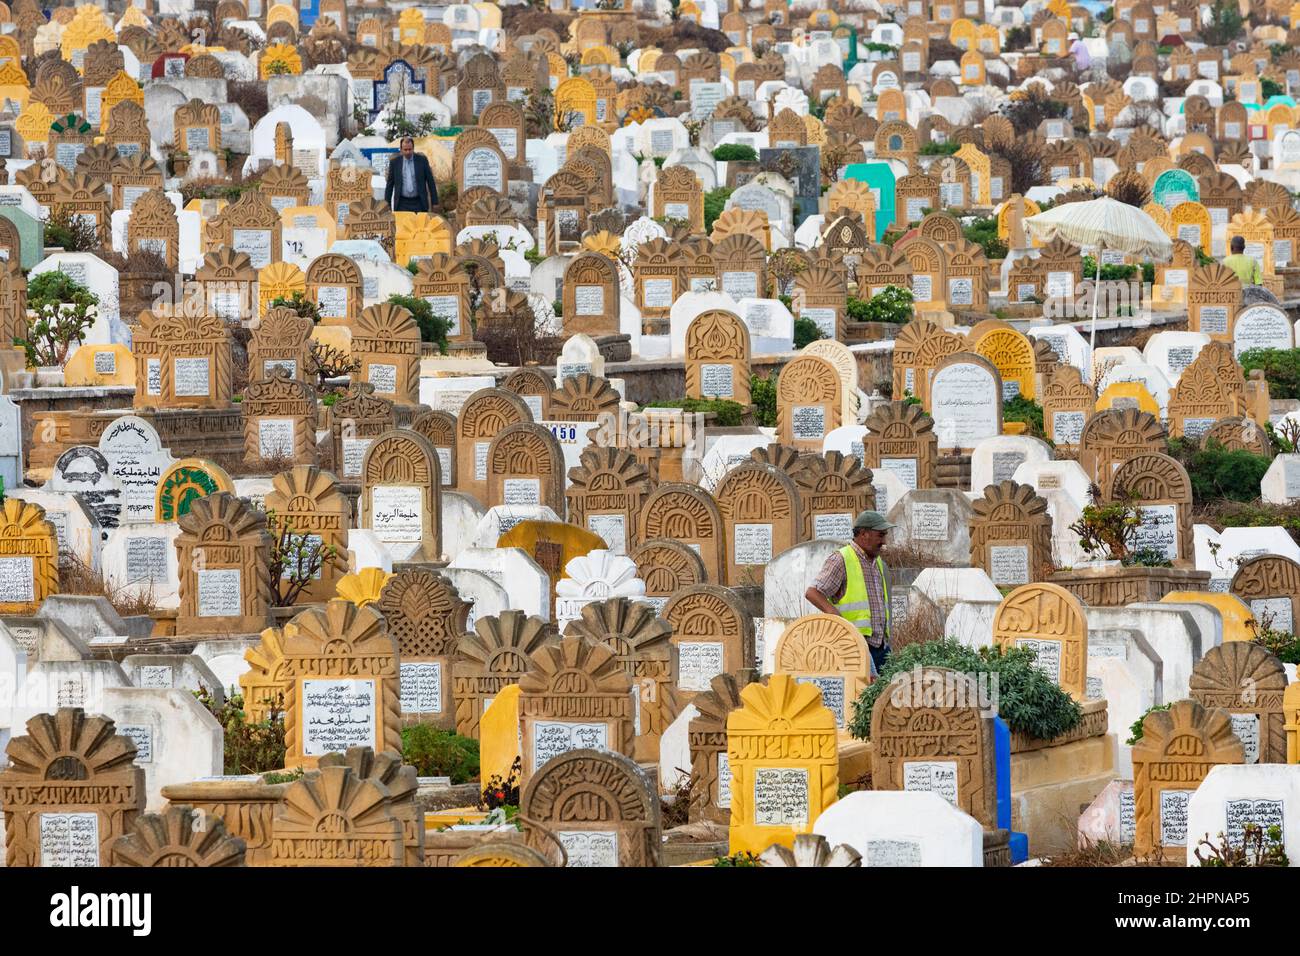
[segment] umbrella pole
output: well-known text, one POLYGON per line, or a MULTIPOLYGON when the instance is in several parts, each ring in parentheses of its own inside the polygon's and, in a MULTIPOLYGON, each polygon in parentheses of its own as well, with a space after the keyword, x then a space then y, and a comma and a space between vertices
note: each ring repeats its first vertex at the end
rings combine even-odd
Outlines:
POLYGON ((1090 336, 1090 348, 1089 361, 1095 377, 1095 364, 1092 357, 1095 347, 1096 327, 1101 269, 1102 265, 1102 246, 1099 242, 1097 250, 1097 262, 1093 301, 1090 336))

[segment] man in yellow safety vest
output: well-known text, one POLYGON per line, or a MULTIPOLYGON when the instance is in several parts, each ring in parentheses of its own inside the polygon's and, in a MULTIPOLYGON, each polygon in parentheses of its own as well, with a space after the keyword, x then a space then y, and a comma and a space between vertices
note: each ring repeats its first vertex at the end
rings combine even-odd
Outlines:
POLYGON ((878 512, 864 511, 855 518, 851 542, 829 556, 805 594, 807 600, 822 612, 841 616, 855 625, 866 640, 872 657, 873 673, 879 673, 890 655, 891 617, 887 568, 880 554, 889 531, 895 527, 878 512))

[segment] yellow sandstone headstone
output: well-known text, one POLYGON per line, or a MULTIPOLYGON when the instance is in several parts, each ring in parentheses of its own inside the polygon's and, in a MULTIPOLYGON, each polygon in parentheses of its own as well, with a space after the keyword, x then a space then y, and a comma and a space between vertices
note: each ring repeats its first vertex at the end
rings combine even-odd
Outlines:
POLYGON ((821 691, 816 685, 799 683, 789 675, 773 674, 766 685, 751 683, 741 693, 742 705, 727 716, 727 770, 730 776, 731 808, 729 843, 730 853, 750 852, 756 854, 777 843, 792 848, 796 834, 809 832, 818 816, 837 799, 839 762, 834 714, 821 703, 821 691))
POLYGON ((68 386, 135 386, 135 360, 129 349, 122 344, 100 345, 80 345, 73 353, 64 368, 65 381, 68 386))
POLYGON ((483 713, 479 726, 480 746, 480 779, 484 785, 494 776, 499 776, 503 781, 508 779, 515 760, 520 759, 522 753, 519 722, 519 704, 520 688, 518 684, 511 684, 502 689, 483 713))
POLYGON ((1134 401, 1139 410, 1147 412, 1160 419, 1161 413, 1158 403, 1141 382, 1116 382, 1109 385, 1098 399, 1095 408, 1098 412, 1113 408, 1133 407, 1134 401))
POLYGON ((1220 612, 1223 622, 1223 643, 1253 640, 1253 635, 1247 624, 1253 617, 1249 607, 1240 598, 1228 593, 1204 591, 1173 591, 1160 598, 1160 603, 1198 603, 1210 605, 1220 612))

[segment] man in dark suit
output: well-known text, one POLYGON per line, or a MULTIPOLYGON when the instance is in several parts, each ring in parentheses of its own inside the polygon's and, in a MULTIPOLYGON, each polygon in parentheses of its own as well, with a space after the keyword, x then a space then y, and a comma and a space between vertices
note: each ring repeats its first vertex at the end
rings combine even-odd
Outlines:
POLYGON ((415 152, 413 137, 402 137, 400 144, 400 153, 389 162, 385 192, 385 200, 394 211, 402 211, 427 213, 435 210, 439 205, 438 193, 428 158, 415 152))

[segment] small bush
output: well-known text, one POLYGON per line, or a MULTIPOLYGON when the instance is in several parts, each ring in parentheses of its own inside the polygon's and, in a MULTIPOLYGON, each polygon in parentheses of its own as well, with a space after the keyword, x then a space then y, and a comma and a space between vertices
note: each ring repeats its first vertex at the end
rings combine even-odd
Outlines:
POLYGON ((744 162, 757 162, 758 154, 753 147, 743 144, 727 144, 717 147, 712 151, 712 155, 715 160, 729 162, 735 161, 744 162))
POLYGON ((1271 464, 1270 459, 1244 449, 1232 451, 1225 449, 1219 441, 1210 440, 1199 448, 1195 442, 1184 439, 1172 439, 1168 441, 1170 455, 1184 463, 1191 480, 1194 503, 1219 498, 1242 502, 1251 502, 1259 498, 1262 478, 1271 464))
POLYGON ((1300 349, 1251 349, 1241 354, 1239 361, 1244 372, 1248 375, 1253 369, 1262 369, 1269 386, 1270 399, 1291 399, 1300 398, 1300 349))
POLYGON ((477 777, 479 772, 479 741, 427 724, 417 724, 402 729, 402 748, 404 762, 415 767, 419 776, 448 776, 453 784, 464 783, 477 777))
MULTIPOLYGON (((447 353, 447 334, 451 326, 450 318, 434 315, 430 303, 422 297, 393 294, 386 301, 409 310, 420 329, 422 341, 436 343, 443 354, 447 353)), ((468 316, 461 316, 462 322, 468 321, 468 316)))
POLYGON ((1034 652, 1024 649, 970 648, 953 639, 914 643, 892 654, 877 680, 866 688, 855 703, 849 729, 853 737, 869 740, 872 709, 895 675, 923 666, 943 667, 973 675, 988 673, 998 675, 996 709, 1012 731, 1021 732, 1040 739, 1052 739, 1078 726, 1082 713, 1079 704, 1034 665, 1034 652))
POLYGON ((751 374, 751 402, 755 407, 755 424, 764 427, 776 427, 776 392, 777 374, 775 373, 768 378, 761 377, 756 374, 751 374))
POLYGON ((910 290, 888 284, 877 294, 868 299, 848 297, 846 304, 846 314, 849 321, 862 322, 883 322, 897 324, 906 324, 913 316, 913 296, 910 290))
POLYGON ((682 400, 650 402, 643 408, 679 408, 688 413, 716 413, 716 426, 731 427, 740 425, 743 419, 744 407, 737 402, 725 399, 701 399, 687 398, 682 400))
POLYGON ((704 194, 703 200, 705 232, 711 232, 714 223, 724 210, 726 202, 734 191, 725 187, 720 187, 704 194))
POLYGON ((315 324, 319 324, 321 317, 318 304, 305 297, 301 291, 295 291, 291 298, 277 297, 269 303, 269 308, 287 307, 293 310, 299 317, 310 318, 315 324))
POLYGON ((56 246, 70 252, 95 250, 100 246, 98 227, 74 215, 65 205, 53 212, 44 225, 44 245, 49 246, 56 246))
POLYGON ((955 141, 943 142, 932 142, 923 145, 919 151, 920 155, 941 155, 945 156, 955 154, 959 149, 961 144, 955 141))
POLYGON ((27 338, 15 338, 12 344, 24 349, 29 367, 64 365, 71 351, 93 324, 99 300, 95 294, 62 271, 44 272, 31 279, 28 288, 27 306, 36 316, 28 322, 27 338))
POLYGON ((1006 243, 998 236, 997 217, 992 216, 976 219, 963 228, 963 237, 974 244, 981 246, 987 258, 996 260, 1005 258, 1008 251, 1006 243))
POLYGON ((224 735, 224 773, 229 775, 259 774, 284 768, 286 756, 285 727, 283 716, 284 697, 281 693, 271 702, 267 720, 249 724, 244 709, 244 700, 241 694, 231 694, 219 708, 209 693, 201 689, 195 696, 212 714, 222 726, 224 735))
POLYGON ((826 337, 823 332, 812 319, 805 317, 796 318, 794 326, 794 335, 793 339, 795 348, 800 349, 812 342, 826 337))
POLYGON ((1017 396, 1004 402, 1003 408, 1004 416, 1004 422, 1020 422, 1025 423, 1031 436, 1045 439, 1044 424, 1044 412, 1042 406, 1030 399, 1021 396, 1017 396))

